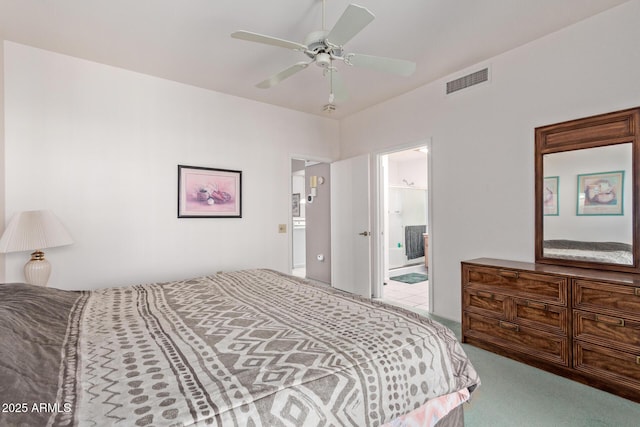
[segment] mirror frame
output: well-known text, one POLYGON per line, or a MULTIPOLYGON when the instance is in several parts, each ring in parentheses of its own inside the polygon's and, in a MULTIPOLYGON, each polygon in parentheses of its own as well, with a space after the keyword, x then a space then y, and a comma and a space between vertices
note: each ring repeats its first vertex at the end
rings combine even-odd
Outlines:
POLYGON ((536 128, 535 133, 535 263, 558 265, 624 272, 640 273, 640 132, 640 107, 618 111, 536 128), (632 142, 632 220, 633 234, 632 238, 633 252, 633 265, 627 265, 544 257, 543 252, 543 180, 544 176, 543 165, 543 156, 547 154, 614 145, 632 142))

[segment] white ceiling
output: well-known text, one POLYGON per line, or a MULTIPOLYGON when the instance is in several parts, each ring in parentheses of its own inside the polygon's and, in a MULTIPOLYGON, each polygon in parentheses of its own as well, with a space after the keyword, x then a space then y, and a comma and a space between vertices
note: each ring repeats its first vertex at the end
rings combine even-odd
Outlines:
MULTIPOLYGON (((302 43, 308 33, 322 27, 322 0, 0 0, 0 38, 221 92, 315 114, 324 114, 321 107, 328 102, 328 84, 320 68, 311 66, 270 89, 257 89, 255 84, 297 62, 307 59, 303 53, 231 38, 229 33, 241 29, 302 43)), ((331 118, 341 118, 487 59, 627 1, 621 0, 353 0, 357 4, 366 7, 376 15, 376 19, 346 45, 346 51, 411 60, 417 62, 417 71, 411 77, 405 78, 339 64, 339 69, 349 93, 349 99, 338 106, 331 118)), ((351 1, 347 0, 326 0, 326 26, 330 29, 351 1)))

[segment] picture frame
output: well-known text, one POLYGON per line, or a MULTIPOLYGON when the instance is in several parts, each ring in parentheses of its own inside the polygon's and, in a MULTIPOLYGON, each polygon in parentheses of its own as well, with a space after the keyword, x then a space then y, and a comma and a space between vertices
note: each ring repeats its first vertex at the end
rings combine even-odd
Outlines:
POLYGON ((625 171, 621 170, 617 171, 602 172, 577 175, 577 216, 583 216, 616 215, 624 215, 624 181, 625 171))
POLYGON ((242 171, 222 169, 196 166, 178 165, 178 218, 242 218, 242 171))
POLYGON ((292 196, 292 216, 295 217, 300 217, 300 193, 293 193, 292 196))
POLYGON ((559 216, 559 176, 552 176, 548 177, 543 177, 543 199, 542 203, 544 216, 559 216))

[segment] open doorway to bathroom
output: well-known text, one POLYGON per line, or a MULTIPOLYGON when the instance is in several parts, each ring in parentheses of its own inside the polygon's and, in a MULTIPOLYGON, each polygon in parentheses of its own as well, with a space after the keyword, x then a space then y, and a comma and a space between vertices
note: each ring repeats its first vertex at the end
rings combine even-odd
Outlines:
POLYGON ((383 193, 384 230, 382 238, 384 270, 382 298, 395 304, 418 310, 429 312, 429 246, 428 203, 429 199, 428 166, 428 148, 424 146, 386 154, 381 157, 383 193))

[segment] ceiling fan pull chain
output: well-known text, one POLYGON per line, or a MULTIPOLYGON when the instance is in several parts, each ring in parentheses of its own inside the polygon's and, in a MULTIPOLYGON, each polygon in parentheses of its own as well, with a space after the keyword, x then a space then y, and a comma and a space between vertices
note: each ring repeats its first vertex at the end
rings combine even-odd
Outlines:
POLYGON ((333 67, 333 60, 330 60, 329 75, 330 82, 330 86, 329 103, 333 104, 335 98, 334 93, 333 82, 333 78, 335 70, 333 67))

